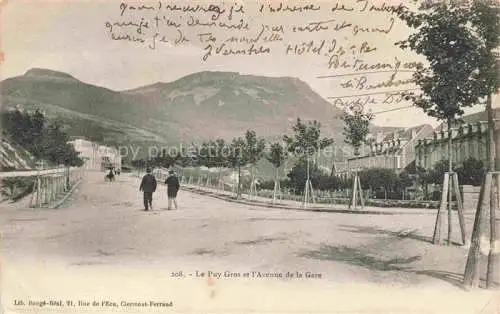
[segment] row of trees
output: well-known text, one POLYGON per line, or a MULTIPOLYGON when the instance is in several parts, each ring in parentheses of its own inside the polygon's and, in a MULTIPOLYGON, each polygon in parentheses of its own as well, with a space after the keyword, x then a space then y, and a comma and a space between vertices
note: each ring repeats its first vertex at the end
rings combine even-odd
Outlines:
MULTIPOLYGON (((221 174, 222 168, 232 168, 238 171, 239 182, 241 177, 241 169, 249 165, 254 165, 264 156, 265 141, 257 136, 256 132, 252 130, 247 130, 244 137, 237 137, 228 142, 221 138, 204 142, 199 145, 194 144, 181 150, 177 150, 173 153, 169 152, 165 149, 158 156, 152 156, 147 160, 142 159, 132 161, 133 167, 160 167, 169 168, 174 165, 178 165, 182 167, 196 167, 219 168, 221 174)), ((240 195, 241 183, 239 183, 237 189, 238 198, 240 195)))
MULTIPOLYGON (((358 174, 361 179, 361 185, 364 190, 378 191, 381 188, 388 192, 394 191, 401 193, 405 187, 411 186, 414 182, 405 171, 398 176, 392 169, 378 168, 369 169, 361 170, 358 174)), ((328 174, 313 163, 310 167, 309 177, 311 181, 312 185, 315 190, 326 191, 343 191, 352 189, 353 183, 353 176, 335 175, 328 174)), ((296 194, 303 194, 307 179, 307 161, 302 159, 294 165, 287 175, 286 179, 282 180, 280 185, 291 190, 296 194)), ((264 189, 271 189, 271 182, 265 182, 260 186, 264 189)))
POLYGON ((5 111, 1 112, 1 119, 2 135, 12 140, 20 145, 30 153, 38 160, 43 160, 53 165, 58 165, 63 164, 67 166, 80 166, 84 163, 79 157, 73 146, 69 142, 69 136, 63 129, 62 123, 57 120, 49 120, 41 111, 37 110, 33 112, 17 110, 5 111))
POLYGON ((268 144, 252 130, 247 130, 243 137, 236 137, 227 142, 223 139, 209 140, 198 145, 194 144, 190 147, 184 148, 174 154, 170 153, 165 150, 157 156, 152 156, 147 160, 136 160, 131 162, 134 167, 163 167, 168 168, 175 164, 184 167, 188 166, 197 167, 203 166, 209 168, 231 168, 237 171, 238 177, 237 197, 241 197, 241 173, 242 169, 249 166, 251 170, 252 183, 254 179, 254 170, 257 163, 264 158, 274 166, 276 190, 279 177, 279 170, 283 165, 284 161, 290 156, 296 157, 297 163, 309 163, 315 154, 334 143, 332 138, 321 138, 321 124, 316 121, 303 122, 299 117, 292 128, 293 136, 284 135, 282 139, 268 144))
MULTIPOLYGON (((459 182, 462 185, 467 185, 480 186, 484 177, 486 171, 486 167, 482 161, 474 158, 470 158, 459 164, 452 163, 452 170, 457 173, 459 182)), ((417 177, 422 184, 442 184, 443 179, 445 172, 448 172, 449 161, 446 159, 436 163, 433 168, 429 170, 421 169, 417 169, 417 177)))
MULTIPOLYGON (((398 174, 394 170, 385 168, 379 168, 363 169, 358 172, 362 189, 375 192, 382 191, 384 195, 382 197, 387 198, 387 194, 392 193, 391 197, 404 198, 406 188, 413 186, 420 186, 424 192, 425 197, 429 197, 428 186, 432 184, 442 186, 444 173, 448 171, 448 160, 441 160, 435 164, 433 168, 428 170, 418 167, 416 171, 404 171, 398 174)), ((310 168, 310 178, 314 188, 323 191, 336 191, 352 189, 353 185, 353 178, 350 176, 327 174, 314 163, 310 168)), ((470 158, 458 165, 454 165, 454 171, 458 173, 459 181, 461 185, 470 185, 479 186, 486 170, 482 161, 470 158)), ((297 194, 303 194, 304 189, 307 178, 307 163, 303 160, 296 163, 288 173, 286 179, 281 180, 280 186, 293 190, 297 194)), ((272 189, 274 181, 266 181, 260 186, 264 189, 272 189)))
MULTIPOLYGON (((237 196, 241 197, 241 169, 250 166, 251 172, 251 182, 254 182, 254 167, 263 158, 269 161, 274 167, 274 180, 263 183, 262 188, 278 190, 278 186, 291 189, 297 194, 303 194, 309 178, 314 189, 334 191, 352 189, 353 178, 326 174, 315 162, 311 162, 315 154, 333 143, 331 138, 321 138, 320 123, 314 121, 304 122, 297 118, 296 124, 292 127, 293 135, 289 136, 283 136, 283 141, 278 141, 271 143, 266 143, 264 139, 258 137, 255 131, 248 130, 243 137, 238 137, 226 142, 224 139, 209 140, 197 146, 193 145, 173 154, 163 150, 161 154, 152 157, 148 160, 136 160, 132 162, 134 167, 163 167, 168 168, 174 165, 196 167, 219 168, 219 179, 224 168, 230 168, 236 170, 238 174, 237 196), (287 175, 287 179, 281 181, 279 171, 285 160, 291 156, 295 156, 295 163, 287 175)), ((393 170, 380 168, 360 170, 359 175, 362 189, 373 191, 383 190, 385 199, 391 191, 401 196, 407 187, 420 184, 423 188, 427 196, 427 184, 434 184, 441 185, 443 176, 447 169, 447 160, 439 161, 432 170, 417 169, 416 173, 411 174, 405 171, 397 175, 393 170)), ((345 114, 345 133, 347 141, 357 150, 363 137, 363 133, 367 133, 371 116, 355 111, 353 115, 345 114)), ((479 185, 485 169, 481 161, 471 159, 453 168, 459 173, 460 183, 465 184, 479 185)))

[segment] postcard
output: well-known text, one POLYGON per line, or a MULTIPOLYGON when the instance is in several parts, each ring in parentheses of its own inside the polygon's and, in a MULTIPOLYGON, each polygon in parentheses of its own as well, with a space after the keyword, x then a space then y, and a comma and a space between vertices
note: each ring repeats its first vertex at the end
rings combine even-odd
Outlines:
POLYGON ((500 115, 498 64, 498 6, 494 3, 471 1, 319 0, 306 1, 214 0, 4 0, 0 2, 0 279, 1 313, 500 313, 499 187, 500 115))

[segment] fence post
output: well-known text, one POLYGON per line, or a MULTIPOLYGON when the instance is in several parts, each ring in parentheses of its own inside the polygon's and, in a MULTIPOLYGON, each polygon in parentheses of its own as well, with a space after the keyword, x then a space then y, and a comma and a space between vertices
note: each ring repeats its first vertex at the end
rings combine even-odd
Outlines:
POLYGON ((36 180, 36 194, 35 207, 38 208, 40 207, 41 201, 41 193, 40 195, 41 187, 41 178, 40 174, 38 174, 36 180))
POLYGON ((56 197, 57 179, 58 178, 53 175, 50 178, 49 176, 50 188, 50 192, 49 196, 50 198, 49 203, 51 207, 56 197))

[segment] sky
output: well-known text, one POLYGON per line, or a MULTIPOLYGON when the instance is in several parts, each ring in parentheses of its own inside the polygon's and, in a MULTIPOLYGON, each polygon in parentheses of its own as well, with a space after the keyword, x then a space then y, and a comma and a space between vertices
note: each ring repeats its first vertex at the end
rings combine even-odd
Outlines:
MULTIPOLYGON (((329 68, 329 59, 334 52, 327 55, 304 54, 300 56, 286 54, 286 46, 313 40, 316 46, 323 40, 327 43, 336 42, 336 48, 356 45, 350 57, 348 48, 344 56, 348 61, 356 57, 367 64, 394 63, 395 57, 402 62, 424 61, 420 57, 396 47, 393 43, 408 36, 409 30, 397 19, 392 23, 387 13, 375 11, 359 12, 362 5, 381 7, 382 1, 373 0, 317 1, 308 2, 321 10, 305 10, 301 13, 256 11, 265 2, 249 1, 212 1, 221 8, 244 6, 245 14, 235 13, 231 21, 235 24, 241 19, 250 25, 249 30, 226 32, 219 29, 203 27, 182 28, 181 32, 191 41, 181 46, 157 42, 154 51, 145 45, 122 40, 111 40, 111 32, 105 23, 139 22, 141 18, 151 22, 153 16, 164 16, 172 21, 185 22, 191 15, 170 11, 133 10, 129 7, 139 6, 138 2, 107 0, 30 0, 2 0, 1 4, 0 47, 5 57, 0 66, 0 79, 21 75, 33 67, 44 68, 66 72, 85 82, 116 90, 124 90, 159 82, 170 82, 192 73, 203 71, 227 71, 266 76, 288 76, 297 77, 309 84, 312 89, 329 101, 335 101, 331 97, 339 97, 343 100, 355 99, 343 96, 359 95, 415 87, 410 85, 364 90, 347 86, 350 78, 352 83, 363 75, 352 69, 329 68), (201 42, 197 35, 211 31, 217 38, 217 45, 221 43, 220 39, 232 36, 255 36, 264 25, 284 26, 283 41, 271 43, 271 53, 254 56, 210 56, 206 61, 202 60, 208 42, 201 42), (293 26, 304 26, 311 22, 333 20, 326 31, 292 32, 293 26), (339 25, 343 20, 358 27, 356 36, 354 26, 339 30, 332 30, 332 26, 339 25), (358 50, 363 42, 377 49, 369 53, 359 54, 358 50), (354 11, 341 10, 331 11, 337 2, 339 7, 354 8, 354 11), (386 33, 378 31, 360 31, 364 28, 368 30, 376 28, 390 30, 386 33), (337 76, 325 78, 319 76, 337 76)), ((378 102, 366 106, 374 112, 385 112, 376 115, 374 122, 380 125, 406 127, 427 123, 436 126, 439 122, 427 116, 418 108, 389 111, 410 105, 403 102, 382 103, 385 94, 372 94, 378 102)), ((373 84, 388 80, 391 73, 368 74, 368 83, 373 84)), ((171 42, 178 34, 174 28, 163 27, 160 31, 171 42)), ((114 26, 115 35, 136 34, 133 28, 114 26)), ((142 37, 152 41, 154 30, 150 23, 149 29, 143 31, 142 37)), ((203 21, 210 21, 210 15, 200 13, 193 16, 203 21)), ((409 78, 411 73, 397 73, 396 80, 409 78)), ((306 2, 287 1, 283 4, 305 6, 306 2)), ((477 106, 466 112, 482 111, 482 106, 477 106)), ((269 1, 273 7, 279 7, 279 1, 269 1)), ((159 1, 141 3, 157 6, 159 1)), ((386 4, 398 5, 401 1, 390 1, 386 4)), ((176 4, 183 5, 196 3, 185 1, 176 4)), ((206 1, 197 4, 209 5, 206 1)), ((499 103, 496 97, 495 106, 499 103)))

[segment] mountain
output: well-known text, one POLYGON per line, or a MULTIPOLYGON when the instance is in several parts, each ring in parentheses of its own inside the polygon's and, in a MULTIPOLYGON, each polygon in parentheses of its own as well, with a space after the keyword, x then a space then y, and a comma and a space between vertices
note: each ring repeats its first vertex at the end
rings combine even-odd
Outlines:
POLYGON ((131 103, 119 93, 111 90, 82 82, 68 74, 44 69, 33 69, 26 72, 25 75, 7 79, 1 82, 1 91, 3 103, 10 107, 21 104, 28 110, 36 108, 40 108, 50 116, 59 117, 68 124, 71 135, 82 135, 98 139, 103 134, 112 141, 122 138, 126 141, 137 140, 160 141, 165 140, 154 133, 130 123, 144 112, 141 107, 131 103))
POLYGON ((229 139, 236 136, 242 136, 247 129, 254 129, 260 137, 273 138, 289 132, 298 117, 304 120, 317 120, 322 123, 324 134, 335 138, 337 143, 343 145, 341 110, 329 103, 316 93, 304 82, 296 78, 288 77, 267 77, 241 74, 232 72, 202 72, 189 75, 172 82, 166 83, 161 82, 124 91, 115 91, 83 82, 66 73, 45 69, 36 68, 28 71, 23 75, 7 79, 0 83, 3 103, 10 107, 22 104, 27 111, 38 107, 49 116, 60 118, 66 125, 71 136, 83 136, 89 139, 117 145, 138 145, 142 146, 186 143, 218 137, 229 139))
POLYGON ((335 117, 340 115, 341 111, 323 99, 304 82, 296 78, 285 77, 275 78, 250 75, 242 75, 231 72, 202 72, 189 75, 171 83, 158 83, 122 92, 135 102, 140 103, 151 110, 153 114, 148 123, 158 129, 166 127, 170 130, 175 130, 178 138, 191 138, 196 140, 219 136, 225 138, 230 138, 241 134, 247 129, 255 129, 258 134, 269 136, 279 135, 289 131, 298 116, 305 120, 311 120, 315 119, 325 124, 325 129, 334 128, 328 133, 337 134, 339 130, 339 124, 335 117))

